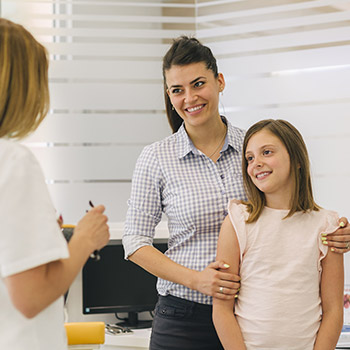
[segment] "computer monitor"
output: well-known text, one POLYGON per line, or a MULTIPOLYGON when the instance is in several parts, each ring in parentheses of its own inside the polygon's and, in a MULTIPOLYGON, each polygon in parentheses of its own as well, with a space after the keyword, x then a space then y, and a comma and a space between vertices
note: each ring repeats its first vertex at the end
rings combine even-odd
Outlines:
MULTIPOLYGON (((117 324, 133 328, 146 328, 151 327, 152 321, 142 321, 138 320, 138 312, 153 311, 158 298, 157 296, 156 285, 157 278, 132 262, 124 259, 124 250, 120 239, 112 239, 100 252, 101 259, 97 261, 89 259, 82 270, 83 314, 116 313, 128 313, 128 317, 123 324, 119 323, 117 324)), ((167 239, 155 239, 153 245, 163 253, 167 250, 167 239)))

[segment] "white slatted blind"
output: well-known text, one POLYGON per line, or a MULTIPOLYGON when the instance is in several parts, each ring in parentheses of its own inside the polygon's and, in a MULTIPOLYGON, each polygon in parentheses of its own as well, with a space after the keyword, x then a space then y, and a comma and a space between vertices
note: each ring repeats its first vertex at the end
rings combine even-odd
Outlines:
POLYGON ((304 136, 308 145, 311 156, 316 198, 322 206, 336 210, 349 217, 350 207, 348 199, 350 195, 350 166, 347 160, 350 152, 350 26, 350 1, 327 1, 323 0, 303 1, 198 1, 197 3, 197 36, 212 48, 219 62, 219 67, 226 77, 227 84, 222 101, 222 110, 234 124, 246 128, 257 120, 270 117, 287 119, 297 126, 304 136))
POLYGON ((57 210, 62 213, 66 223, 76 223, 88 206, 88 201, 105 204, 111 223, 124 221, 132 174, 136 159, 144 146, 172 133, 167 123, 164 108, 162 85, 161 60, 172 39, 183 33, 195 34, 195 6, 193 0, 177 4, 160 1, 116 1, 82 0, 50 1, 12 0, 1 2, 2 15, 26 26, 49 50, 51 59, 50 74, 51 112, 37 132, 27 139, 26 143, 33 151, 41 163, 57 210))

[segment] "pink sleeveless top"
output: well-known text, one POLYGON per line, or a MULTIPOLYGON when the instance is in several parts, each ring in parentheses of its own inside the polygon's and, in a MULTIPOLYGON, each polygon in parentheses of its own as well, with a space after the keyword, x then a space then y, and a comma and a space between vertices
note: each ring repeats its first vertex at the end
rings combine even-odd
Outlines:
POLYGON ((321 260, 327 255, 327 247, 321 243, 321 233, 331 233, 337 229, 338 219, 337 213, 329 211, 323 209, 306 213, 298 212, 289 218, 282 220, 287 214, 289 210, 278 210, 265 207, 257 222, 250 224, 244 223, 248 216, 244 205, 231 201, 228 208, 229 216, 237 234, 240 251, 240 259, 241 289, 235 307, 235 313, 242 332, 247 349, 265 349, 312 350, 320 324, 322 312, 320 294, 321 260))

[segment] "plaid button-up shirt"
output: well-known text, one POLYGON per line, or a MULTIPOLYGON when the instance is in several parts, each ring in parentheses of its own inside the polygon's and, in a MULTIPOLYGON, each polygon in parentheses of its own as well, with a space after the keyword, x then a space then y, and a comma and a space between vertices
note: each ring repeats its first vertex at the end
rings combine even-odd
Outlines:
MULTIPOLYGON (((161 141, 152 144, 144 148, 137 162, 134 172, 132 184, 131 196, 128 202, 128 209, 123 240, 126 258, 138 249, 143 246, 152 244, 156 226, 160 221, 163 213, 167 216, 169 233, 169 247, 166 254, 172 260, 188 268, 201 271, 210 263, 215 261, 217 241, 221 225, 227 213, 227 204, 230 199, 246 199, 242 180, 241 167, 242 147, 244 136, 244 131, 233 126, 223 117, 228 127, 227 135, 220 157, 216 163, 194 147, 183 126, 174 134, 161 141)), ((205 304, 212 304, 212 298, 196 291, 163 279, 158 279, 157 288, 160 295, 170 294, 177 297, 205 304)))

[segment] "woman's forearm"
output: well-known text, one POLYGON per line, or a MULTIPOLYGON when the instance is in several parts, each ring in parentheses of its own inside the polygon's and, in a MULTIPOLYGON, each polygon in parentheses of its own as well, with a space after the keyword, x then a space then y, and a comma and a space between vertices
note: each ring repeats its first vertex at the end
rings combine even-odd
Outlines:
POLYGON ((191 289, 207 295, 222 299, 233 299, 239 287, 239 276, 226 272, 229 266, 223 261, 218 261, 212 262, 201 271, 193 270, 183 266, 173 261, 153 247, 151 246, 145 246, 140 248, 129 257, 130 260, 139 265, 149 272, 156 276, 169 281, 186 286, 191 289), (220 287, 224 287, 224 293, 220 292, 220 287))
POLYGON ((143 246, 129 256, 129 260, 135 263, 140 266, 146 270, 150 273, 160 278, 179 284, 183 285, 191 289, 195 289, 195 283, 197 271, 187 268, 173 261, 166 256, 158 250, 152 246, 143 246))
POLYGON ((6 284, 12 301, 15 306, 22 314, 28 318, 34 317, 40 312, 65 293, 88 258, 91 252, 91 246, 88 244, 83 236, 79 237, 73 235, 71 240, 68 246, 70 255, 68 259, 62 259, 50 262, 42 265, 5 278, 5 284, 6 284))

